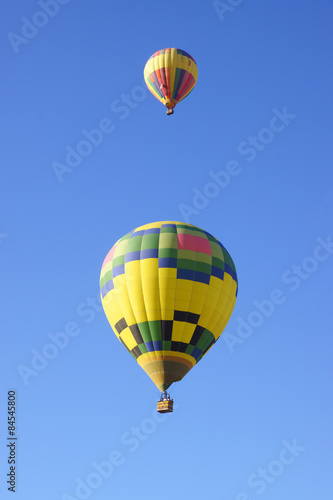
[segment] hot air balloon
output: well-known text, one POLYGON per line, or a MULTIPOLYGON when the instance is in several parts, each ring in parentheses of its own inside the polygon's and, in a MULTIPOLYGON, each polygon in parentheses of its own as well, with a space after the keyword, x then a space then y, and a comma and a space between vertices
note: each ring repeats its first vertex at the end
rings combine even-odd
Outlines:
POLYGON ((182 50, 174 48, 167 48, 156 52, 150 57, 145 66, 144 71, 144 77, 147 85, 151 93, 167 107, 167 115, 173 114, 175 105, 185 98, 193 89, 196 83, 198 75, 198 68, 193 58, 189 54, 182 50))
MULTIPOLYGON (((133 230, 117 241, 106 256, 101 270, 100 287, 102 304, 108 320, 119 340, 148 375, 160 391, 166 391, 174 382, 179 381, 196 365, 220 337, 232 313, 236 300, 238 285, 235 267, 230 255, 221 243, 209 233, 193 225, 180 222, 162 221, 144 225, 133 230)), ((172 402, 164 393, 161 398, 159 411, 172 411, 172 402)))

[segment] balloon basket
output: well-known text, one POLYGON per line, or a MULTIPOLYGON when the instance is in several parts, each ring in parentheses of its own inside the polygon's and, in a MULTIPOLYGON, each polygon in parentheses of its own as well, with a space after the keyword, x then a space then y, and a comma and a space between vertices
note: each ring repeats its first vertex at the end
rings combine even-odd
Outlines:
POLYGON ((174 114, 174 110, 172 109, 167 109, 166 113, 167 115, 171 115, 174 114))
POLYGON ((157 404, 157 411, 160 413, 166 413, 173 412, 173 401, 171 400, 169 401, 158 401, 157 404))
POLYGON ((157 412, 162 413, 166 413, 173 412, 173 399, 170 399, 170 396, 165 392, 166 393, 162 393, 160 401, 157 402, 157 412))

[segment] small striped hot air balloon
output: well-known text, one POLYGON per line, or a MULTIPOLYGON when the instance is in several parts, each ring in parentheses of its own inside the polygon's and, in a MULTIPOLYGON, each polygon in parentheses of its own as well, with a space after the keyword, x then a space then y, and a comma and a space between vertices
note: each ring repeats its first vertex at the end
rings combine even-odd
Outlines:
MULTIPOLYGON (((214 237, 205 231, 195 226, 181 222, 163 221, 144 225, 130 232, 116 242, 107 255, 102 266, 100 281, 101 300, 107 318, 117 337, 151 379, 160 391, 166 391, 171 384, 182 379, 202 358, 218 339, 223 331, 232 313, 236 300, 238 285, 235 267, 231 257, 222 244, 214 237)), ((171 402, 160 401, 160 406, 164 405, 164 411, 172 411, 171 402)))
POLYGON ((167 115, 173 114, 173 110, 177 103, 184 99, 193 89, 196 83, 198 75, 198 68, 193 58, 186 52, 182 50, 174 48, 166 48, 156 52, 150 57, 145 66, 144 71, 144 77, 147 85, 151 93, 167 107, 167 115))

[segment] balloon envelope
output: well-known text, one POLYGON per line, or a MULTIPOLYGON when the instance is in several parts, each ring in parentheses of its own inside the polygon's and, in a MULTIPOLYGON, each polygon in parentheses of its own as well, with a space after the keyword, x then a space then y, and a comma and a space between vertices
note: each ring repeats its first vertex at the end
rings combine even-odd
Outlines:
POLYGON ((193 58, 189 54, 182 50, 174 48, 167 48, 156 52, 149 58, 144 69, 144 77, 147 85, 151 93, 169 109, 172 110, 176 104, 186 97, 193 89, 196 83, 198 75, 198 68, 193 58))
POLYGON ((235 304, 238 286, 235 266, 229 254, 220 242, 211 235, 195 226, 181 222, 163 221, 145 225, 133 230, 117 241, 107 255, 102 266, 100 281, 101 299, 105 313, 117 337, 161 391, 166 390, 173 382, 178 381, 202 358, 218 339, 227 324, 235 304))

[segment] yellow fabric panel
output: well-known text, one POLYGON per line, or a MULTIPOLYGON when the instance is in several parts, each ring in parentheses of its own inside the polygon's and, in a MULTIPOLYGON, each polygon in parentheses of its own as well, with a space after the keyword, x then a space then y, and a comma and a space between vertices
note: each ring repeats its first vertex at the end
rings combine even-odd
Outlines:
POLYGON ((209 286, 207 292, 207 296, 206 294, 207 299, 205 300, 214 301, 218 301, 218 300, 220 296, 220 289, 214 288, 216 287, 209 286))
POLYGON ((197 282, 193 282, 193 288, 191 294, 190 300, 189 311, 196 314, 201 314, 204 306, 205 301, 208 288, 208 285, 201 283, 197 282))
POLYGON ((135 260, 125 263, 125 273, 127 286, 129 290, 133 290, 133 293, 137 293, 141 290, 142 292, 141 277, 141 270, 140 261, 138 260, 135 260))
POLYGON ((179 67, 187 71, 193 75, 196 81, 197 72, 196 69, 196 66, 193 61, 186 57, 186 56, 179 54, 177 56, 177 67, 179 67), (191 64, 189 64, 189 61, 191 61, 191 64))
POLYGON ((114 300, 112 293, 114 293, 114 290, 112 290, 103 298, 101 294, 101 299, 103 306, 103 308, 108 308, 108 309, 113 306, 114 300))
POLYGON ((188 292, 190 295, 193 289, 193 284, 194 282, 190 280, 180 279, 178 279, 177 282, 177 293, 180 292, 188 292))
POLYGON ((189 308, 191 313, 198 314, 200 315, 202 311, 203 305, 203 300, 202 300, 199 302, 195 302, 192 300, 191 300, 189 308))
POLYGON ((173 320, 174 318, 174 311, 173 307, 171 308, 161 308, 161 319, 164 320, 173 320))
POLYGON ((146 290, 159 289, 158 276, 158 259, 145 259, 141 260, 140 259, 141 277, 142 288, 143 292, 145 301, 146 301, 146 290))
POLYGON ((160 319, 160 314, 157 315, 156 311, 160 309, 159 285, 158 278, 158 258, 148 258, 140 261, 141 266, 142 289, 143 291, 144 301, 147 313, 148 320, 160 319))
POLYGON ((220 313, 216 320, 216 324, 212 326, 210 331, 213 333, 216 339, 220 336, 229 320, 234 307, 237 298, 233 295, 224 294, 224 292, 221 293, 220 302, 222 304, 226 304, 224 308, 219 308, 220 313))
POLYGON ((176 269, 168 268, 159 268, 158 272, 159 286, 160 290, 166 290, 169 294, 168 298, 173 296, 177 281, 177 271, 176 269), (173 288, 172 292, 171 288, 173 288))
POLYGON ((130 300, 133 305, 133 309, 138 310, 139 310, 143 307, 145 302, 144 300, 144 296, 141 282, 137 280, 133 281, 128 281, 128 292, 130 300))
POLYGON ((159 286, 160 290, 164 289, 168 291, 169 293, 169 297, 172 296, 173 298, 177 280, 177 269, 171 268, 159 268, 158 270, 158 274, 159 286))
POLYGON ((210 321, 215 312, 215 309, 206 305, 203 309, 203 310, 200 317, 200 325, 208 329, 208 324, 210 321))
POLYGON ((192 293, 202 294, 202 295, 206 296, 207 291, 208 287, 208 285, 200 282, 193 282, 193 291, 192 293))
POLYGON ((129 298, 135 318, 136 318, 139 311, 143 313, 145 317, 144 321, 148 321, 145 315, 145 305, 142 287, 140 271, 140 261, 132 261, 125 264, 127 289, 129 298))
POLYGON ((122 317, 123 317, 132 313, 132 308, 127 289, 125 275, 119 275, 114 278, 114 295, 112 295, 116 298, 119 307, 122 313, 122 317))
POLYGON ((205 326, 214 336, 215 338, 221 333, 217 330, 216 326, 221 316, 215 311, 214 311, 211 316, 211 317, 205 326))
POLYGON ((188 311, 192 312, 191 309, 190 304, 190 300, 186 300, 176 299, 175 304, 175 310, 182 311, 188 311))
POLYGON ((203 307, 203 313, 201 314, 205 314, 205 311, 207 307, 207 310, 210 309, 214 311, 219 311, 219 309, 221 306, 221 304, 218 298, 206 297, 206 300, 203 307))
POLYGON ((148 317, 146 309, 142 310, 139 310, 135 311, 135 315, 136 323, 142 323, 148 321, 149 318, 148 317))
POLYGON ((144 68, 144 78, 146 79, 152 71, 152 60, 150 60, 152 59, 148 60, 144 68))
POLYGON ((223 314, 228 306, 229 304, 230 306, 235 303, 235 300, 232 299, 232 296, 229 290, 224 287, 220 290, 220 296, 218 300, 220 305, 219 310, 221 314, 223 314))
MULTIPOLYGON (((171 53, 165 53, 164 56, 164 62, 163 66, 166 68, 171 66, 171 53)), ((170 88, 170 80, 166 74, 167 82, 167 87, 170 88)))
POLYGON ((106 310, 107 315, 111 320, 114 324, 122 318, 122 311, 120 307, 119 306, 117 299, 111 297, 111 293, 110 291, 107 297, 109 299, 111 299, 106 301, 104 298, 103 305, 106 310))
POLYGON ((141 276, 142 281, 143 285, 146 282, 153 281, 157 283, 158 277, 158 258, 148 258, 138 261, 140 262, 141 276))
POLYGON ((145 73, 147 77, 153 72, 155 71, 155 68, 154 63, 155 65, 154 59, 156 58, 151 58, 147 63, 147 64, 146 68, 145 73))
POLYGON ((215 331, 211 333, 213 333, 216 339, 220 337, 221 333, 225 328, 229 320, 229 315, 226 317, 225 315, 221 315, 221 316, 218 322, 215 327, 215 331))
POLYGON ((161 299, 161 309, 162 311, 171 310, 171 309, 174 310, 175 308, 175 300, 173 299, 165 299, 164 297, 163 302, 161 299))
POLYGON ((184 280, 178 279, 176 286, 175 301, 174 306, 175 310, 184 311, 188 311, 192 312, 190 305, 191 296, 193 288, 193 281, 189 280, 184 280))
POLYGON ((159 291, 160 305, 162 313, 162 319, 173 319, 173 313, 171 318, 170 316, 170 310, 174 311, 175 305, 175 298, 177 278, 177 269, 169 268, 159 268, 158 271, 159 287, 159 291))
POLYGON ((137 344, 129 328, 128 327, 122 331, 120 335, 121 338, 129 350, 132 350, 137 344))
MULTIPOLYGON (((203 305, 205 300, 206 293, 205 293, 202 291, 195 291, 195 288, 193 287, 190 300, 191 300, 191 304, 195 304, 197 308, 198 307, 202 308, 203 305)), ((191 312, 195 312, 193 311, 191 310, 191 312)))
POLYGON ((168 59, 168 63, 169 61, 171 62, 167 65, 170 66, 170 87, 169 87, 171 90, 171 92, 174 87, 175 75, 176 71, 176 67, 175 63, 177 55, 177 50, 173 48, 172 47, 170 55, 168 59))
POLYGON ((222 281, 218 278, 214 276, 211 276, 210 278, 210 282, 209 286, 214 288, 218 290, 220 290, 222 289, 224 285, 223 286, 223 281, 222 281))
POLYGON ((184 330, 185 324, 184 322, 174 321, 173 324, 172 336, 172 340, 180 340, 182 336, 184 330))
POLYGON ((191 298, 190 300, 189 311, 195 314, 201 314, 203 308, 204 302, 205 299, 203 294, 201 292, 200 294, 192 292, 191 298))
MULTIPOLYGON (((152 288, 144 287, 144 292, 145 306, 147 311, 157 309, 161 308, 160 307, 160 302, 159 297, 158 288, 152 288)), ((148 319, 150 319, 149 316, 148 314, 148 319)))
POLYGON ((223 285, 223 291, 229 295, 231 294, 233 287, 234 280, 233 279, 229 274, 225 272, 224 274, 223 285))
POLYGON ((183 323, 176 321, 174 323, 174 327, 172 335, 172 340, 175 341, 180 341, 185 343, 189 343, 196 327, 196 325, 188 323, 183 323), (183 328, 175 328, 175 325, 179 325, 183 324, 183 328))
POLYGON ((235 303, 233 302, 229 304, 225 309, 223 313, 224 316, 227 320, 228 321, 230 317, 234 307, 235 303))
POLYGON ((161 320, 161 312, 160 308, 156 309, 148 309, 148 306, 146 310, 147 313, 148 321, 154 321, 161 320))
POLYGON ((198 76, 198 67, 195 65, 194 69, 193 74, 194 77, 196 82, 197 82, 198 76))
POLYGON ((222 289, 218 289, 211 286, 208 286, 207 293, 202 308, 202 313, 200 319, 200 325, 204 327, 215 335, 214 332, 214 328, 221 314, 221 295, 222 289))
MULTIPOLYGON (((230 288, 230 295, 234 297, 236 296, 237 284, 234 280, 233 281, 230 288)), ((235 299, 234 304, 236 301, 235 299)))

